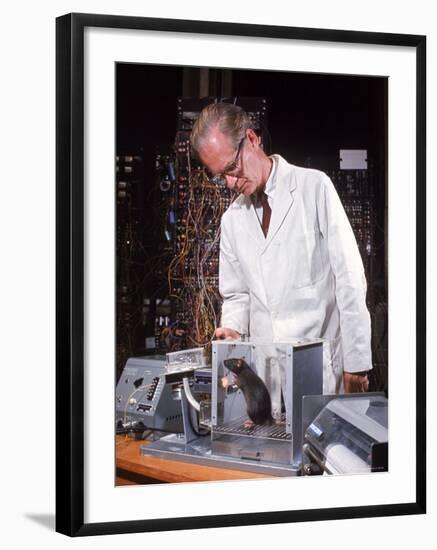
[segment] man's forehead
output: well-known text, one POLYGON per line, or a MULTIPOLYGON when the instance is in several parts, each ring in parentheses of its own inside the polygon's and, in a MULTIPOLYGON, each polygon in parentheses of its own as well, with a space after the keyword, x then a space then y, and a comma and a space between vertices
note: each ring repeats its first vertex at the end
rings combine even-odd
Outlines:
POLYGON ((205 137, 199 150, 199 155, 202 162, 205 165, 212 171, 216 173, 220 172, 233 160, 233 156, 235 156, 235 149, 229 137, 225 135, 219 130, 217 128, 213 128, 205 137))
POLYGON ((213 127, 208 133, 205 138, 202 144, 203 148, 208 148, 217 152, 229 153, 233 151, 233 145, 231 139, 220 131, 217 127, 213 127))

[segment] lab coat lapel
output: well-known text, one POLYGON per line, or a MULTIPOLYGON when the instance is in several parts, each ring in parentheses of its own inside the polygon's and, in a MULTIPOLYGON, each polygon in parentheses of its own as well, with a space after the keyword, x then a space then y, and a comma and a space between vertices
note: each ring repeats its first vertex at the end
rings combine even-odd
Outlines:
POLYGON ((265 244, 261 253, 264 253, 270 245, 284 221, 292 206, 294 201, 293 192, 296 187, 296 179, 293 167, 289 165, 280 157, 276 156, 278 162, 276 178, 276 188, 270 224, 265 244))

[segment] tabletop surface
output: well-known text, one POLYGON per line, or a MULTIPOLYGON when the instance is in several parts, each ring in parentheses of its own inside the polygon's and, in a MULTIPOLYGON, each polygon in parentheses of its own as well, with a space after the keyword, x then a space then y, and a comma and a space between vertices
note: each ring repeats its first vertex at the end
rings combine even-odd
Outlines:
POLYGON ((262 474, 213 466, 200 465, 182 461, 165 459, 151 456, 144 456, 140 454, 140 447, 148 443, 146 441, 127 438, 123 435, 116 435, 116 465, 118 470, 122 470, 159 481, 172 483, 181 482, 208 481, 271 478, 271 475, 262 474))

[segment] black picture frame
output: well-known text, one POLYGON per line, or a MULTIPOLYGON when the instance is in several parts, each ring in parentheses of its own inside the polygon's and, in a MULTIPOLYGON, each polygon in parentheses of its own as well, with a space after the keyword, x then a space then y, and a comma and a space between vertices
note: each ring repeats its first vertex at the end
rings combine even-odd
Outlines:
POLYGON ((426 513, 426 335, 426 117, 426 36, 260 25, 87 14, 68 14, 56 19, 56 131, 57 135, 56 158, 56 274, 57 278, 56 299, 56 459, 56 530, 70 536, 77 536, 282 523, 426 513), (85 27, 166 31, 170 32, 269 38, 383 45, 413 48, 416 53, 416 309, 416 494, 416 501, 397 504, 228 515, 184 517, 101 523, 84 523, 84 238, 84 81, 84 31, 85 27))

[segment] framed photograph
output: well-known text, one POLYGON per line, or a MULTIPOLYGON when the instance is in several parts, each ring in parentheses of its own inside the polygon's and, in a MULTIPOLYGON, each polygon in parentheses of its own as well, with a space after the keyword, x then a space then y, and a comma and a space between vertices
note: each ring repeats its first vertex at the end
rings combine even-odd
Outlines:
MULTIPOLYGON (((57 19, 56 47, 57 189, 57 479, 56 530, 70 536, 172 530, 426 513, 425 334, 425 164, 426 40, 424 36, 70 13, 57 19), (326 348, 322 339, 287 341, 279 351, 294 375, 282 375, 280 391, 269 389, 269 426, 258 427, 246 389, 229 361, 226 377, 220 362, 229 346, 234 346, 233 357, 270 357, 266 344, 241 336, 238 344, 215 340, 222 302, 219 286, 220 224, 223 213, 244 193, 244 187, 233 189, 233 171, 210 170, 207 157, 193 151, 192 131, 204 107, 216 105, 248 113, 249 126, 235 150, 235 161, 243 167, 244 147, 257 147, 276 170, 285 165, 323 179, 345 211, 367 282, 366 304, 370 314, 372 364, 365 393, 343 393, 343 383, 327 390, 321 368, 326 348), (327 410, 350 436, 347 448, 314 422, 327 410), (247 407, 246 422, 230 428, 230 408, 247 407), (368 429, 353 401, 366 397, 368 429), (228 187, 215 184, 224 177, 228 187)), ((292 284, 307 301, 322 276, 312 258, 309 268, 292 284)), ((264 206, 260 206, 259 235, 274 234, 276 217, 265 227, 264 206)), ((292 251, 281 262, 303 262, 292 251)))

